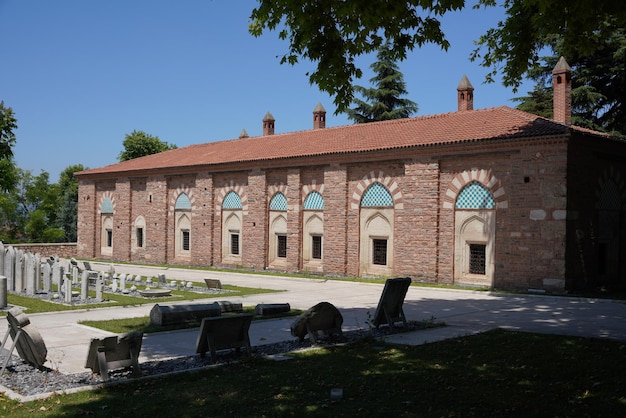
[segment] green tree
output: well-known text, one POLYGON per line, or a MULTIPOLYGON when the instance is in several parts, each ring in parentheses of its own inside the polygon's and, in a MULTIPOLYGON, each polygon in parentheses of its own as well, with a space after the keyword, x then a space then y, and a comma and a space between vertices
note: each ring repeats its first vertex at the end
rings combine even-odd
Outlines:
MULTIPOLYGON (((265 30, 277 30, 279 38, 289 41, 288 52, 282 56, 281 63, 295 64, 302 58, 316 63, 316 69, 309 76, 310 82, 333 96, 337 108, 336 113, 344 112, 352 102, 354 93, 353 80, 361 77, 362 72, 355 64, 356 57, 373 52, 386 42, 390 43, 393 62, 404 59, 409 51, 431 42, 445 50, 450 46, 439 24, 447 12, 460 10, 466 7, 466 0, 298 0, 258 0, 258 6, 251 11, 249 31, 253 36, 261 36, 265 30)), ((470 58, 482 60, 482 65, 492 68, 489 79, 502 70, 504 85, 517 87, 526 73, 538 59, 538 53, 545 45, 545 34, 561 34, 567 44, 580 50, 589 51, 595 47, 592 36, 609 17, 623 23, 626 18, 626 8, 620 0, 504 0, 503 6, 507 11, 507 19, 479 39, 479 47, 470 58)), ((475 8, 496 6, 496 0, 476 0, 475 8)))
POLYGON ((398 65, 391 59, 388 44, 378 50, 377 59, 370 67, 376 74, 369 80, 374 87, 368 88, 360 86, 355 86, 355 91, 368 101, 356 98, 352 101, 356 104, 354 108, 347 110, 348 118, 357 123, 363 123, 386 120, 406 118, 417 112, 418 108, 415 102, 401 97, 407 94, 406 85, 403 79, 403 75, 399 70, 398 65))
POLYGON ((127 134, 123 142, 124 150, 120 153, 118 158, 120 162, 137 158, 148 155, 154 154, 168 150, 177 148, 177 146, 160 140, 157 136, 153 136, 142 131, 133 130, 132 134, 127 134))
POLYGON ((547 40, 557 55, 542 57, 542 65, 529 70, 529 76, 536 81, 535 89, 527 96, 516 99, 520 104, 517 108, 550 118, 552 117, 552 76, 551 72, 560 56, 565 56, 572 69, 572 124, 619 135, 626 133, 626 28, 613 28, 608 22, 606 27, 612 29, 597 40, 597 47, 589 54, 583 54, 579 51, 573 50, 563 43, 562 39, 554 36, 552 41, 547 40))
MULTIPOLYGON (((554 37, 558 37, 562 43, 571 51, 575 51, 582 56, 592 56, 601 47, 598 42, 606 33, 606 25, 609 21, 613 27, 624 27, 626 20, 626 9, 622 1, 606 0, 505 0, 503 6, 506 10, 506 19, 498 23, 496 27, 491 29, 477 41, 478 47, 471 55, 472 60, 480 60, 482 65, 492 69, 487 77, 488 81, 493 81, 493 76, 501 71, 504 85, 517 88, 530 69, 539 65, 541 52, 546 48, 550 48, 554 37)), ((496 0, 479 0, 479 4, 487 6, 496 6, 496 0)))
POLYGON ((17 120, 14 115, 13 110, 9 107, 5 107, 4 102, 0 100, 0 190, 7 191, 12 188, 17 180, 17 175, 13 159, 13 153, 12 149, 16 141, 15 135, 13 131, 17 129, 17 120))
POLYGON ((78 182, 73 175, 76 172, 82 171, 86 169, 82 164, 78 164, 67 167, 60 175, 58 183, 58 187, 61 192, 60 201, 57 212, 57 216, 58 226, 66 233, 64 234, 66 242, 76 242, 77 238, 78 206, 78 182))
POLYGON ((57 185, 49 183, 49 174, 44 171, 34 177, 30 171, 17 168, 18 181, 15 187, 9 192, 3 195, 4 204, 0 206, 3 210, 2 217, 4 221, 8 221, 5 225, 5 236, 9 237, 14 241, 43 242, 58 242, 63 240, 64 232, 57 224, 57 208, 59 204, 59 189, 57 185))

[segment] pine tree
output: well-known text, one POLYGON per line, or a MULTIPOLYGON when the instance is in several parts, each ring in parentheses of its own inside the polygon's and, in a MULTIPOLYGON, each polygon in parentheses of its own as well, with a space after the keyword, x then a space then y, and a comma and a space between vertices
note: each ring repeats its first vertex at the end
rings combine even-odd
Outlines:
POLYGON ((377 74, 369 80, 373 87, 367 88, 360 86, 355 86, 355 91, 361 95, 365 100, 354 98, 355 107, 346 111, 348 118, 357 123, 365 123, 377 121, 406 118, 417 112, 418 108, 416 103, 408 99, 401 97, 407 94, 405 82, 397 64, 392 60, 389 46, 385 45, 377 52, 377 60, 369 67, 377 74))

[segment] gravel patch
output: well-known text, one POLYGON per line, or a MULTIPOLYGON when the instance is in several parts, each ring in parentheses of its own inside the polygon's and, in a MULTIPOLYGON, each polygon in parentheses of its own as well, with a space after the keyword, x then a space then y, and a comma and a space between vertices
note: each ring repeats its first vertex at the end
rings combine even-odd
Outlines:
MULTIPOLYGON (((0 384, 21 396, 25 397, 42 396, 71 389, 100 385, 104 383, 100 375, 92 373, 88 368, 86 372, 74 374, 66 374, 47 368, 37 369, 24 361, 16 355, 12 355, 4 374, 0 379, 0 384)), ((342 336, 335 336, 318 340, 317 344, 312 344, 308 338, 302 341, 297 339, 271 344, 256 346, 252 347, 251 356, 262 358, 272 358, 279 355, 304 349, 349 343, 369 336, 380 337, 393 333, 412 331, 421 327, 411 323, 408 329, 398 328, 391 330, 387 327, 369 330, 359 330, 344 332, 342 336)), ((153 377, 178 372, 182 372, 237 361, 239 357, 234 350, 225 350, 218 353, 218 359, 214 362, 209 355, 202 357, 198 355, 164 360, 140 362, 141 377, 153 377)), ((133 379, 130 368, 111 371, 108 383, 119 383, 133 379)), ((0 361, 3 365, 6 357, 0 354, 0 361)))

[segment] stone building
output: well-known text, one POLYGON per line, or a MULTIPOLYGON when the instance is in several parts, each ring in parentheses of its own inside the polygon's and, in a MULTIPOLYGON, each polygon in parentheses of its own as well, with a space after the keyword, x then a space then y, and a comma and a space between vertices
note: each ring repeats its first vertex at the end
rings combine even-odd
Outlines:
POLYGON ((624 284, 625 203, 626 143, 612 136, 571 125, 571 70, 563 58, 554 70, 554 121, 507 107, 473 110, 473 87, 464 76, 457 89, 458 111, 444 114, 331 128, 325 128, 326 113, 320 104, 313 110, 313 130, 274 134, 275 120, 269 112, 263 119, 263 137, 249 137, 245 132, 237 139, 194 145, 78 173, 78 257, 145 263, 202 266, 220 266, 344 276, 410 276, 416 281, 504 288, 562 290, 624 284))

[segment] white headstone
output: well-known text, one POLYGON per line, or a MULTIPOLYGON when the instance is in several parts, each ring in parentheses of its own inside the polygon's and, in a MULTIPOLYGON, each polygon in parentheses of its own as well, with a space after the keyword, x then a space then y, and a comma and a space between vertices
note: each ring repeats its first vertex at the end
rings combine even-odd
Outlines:
POLYGON ((19 293, 23 292, 25 289, 23 278, 24 272, 24 253, 20 250, 16 250, 15 257, 15 268, 14 275, 15 273, 14 286, 14 290, 19 293))
POLYGON ((43 266, 43 274, 42 272, 43 278, 43 292, 48 293, 49 293, 51 289, 52 277, 52 268, 49 263, 45 262, 43 266))
POLYGON ((27 295, 34 295, 36 291, 36 286, 37 278, 35 274, 35 260, 32 254, 28 252, 24 254, 24 264, 25 262, 24 271, 25 287, 27 295))

